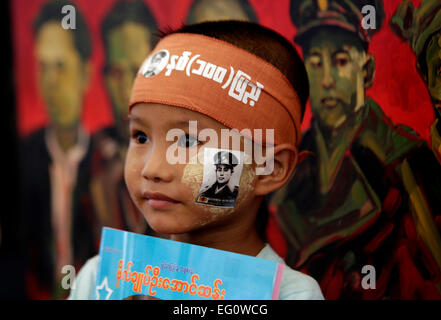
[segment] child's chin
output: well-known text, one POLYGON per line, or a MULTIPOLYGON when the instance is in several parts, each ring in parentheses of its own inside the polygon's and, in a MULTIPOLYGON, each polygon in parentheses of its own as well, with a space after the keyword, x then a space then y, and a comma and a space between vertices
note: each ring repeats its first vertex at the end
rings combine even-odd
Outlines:
POLYGON ((209 222, 201 222, 203 221, 195 222, 189 222, 189 223, 173 221, 174 222, 161 222, 157 221, 156 223, 152 222, 151 224, 149 223, 150 227, 157 233, 170 235, 177 234, 182 234, 192 232, 204 227, 209 222))
POLYGON ((149 223, 150 227, 156 232, 162 234, 172 235, 173 234, 180 234, 189 232, 192 229, 184 225, 174 222, 165 222, 157 221, 155 222, 149 223))

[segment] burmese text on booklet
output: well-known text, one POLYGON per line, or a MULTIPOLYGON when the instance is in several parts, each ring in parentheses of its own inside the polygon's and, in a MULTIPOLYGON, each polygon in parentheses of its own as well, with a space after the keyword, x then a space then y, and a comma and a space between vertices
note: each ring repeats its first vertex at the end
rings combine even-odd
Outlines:
POLYGON ((102 233, 99 256, 99 264, 94 296, 98 300, 113 300, 132 299, 136 296, 141 296, 145 299, 185 300, 203 299, 208 300, 262 300, 277 299, 284 265, 273 261, 240 254, 143 235, 110 228, 103 228, 102 233))

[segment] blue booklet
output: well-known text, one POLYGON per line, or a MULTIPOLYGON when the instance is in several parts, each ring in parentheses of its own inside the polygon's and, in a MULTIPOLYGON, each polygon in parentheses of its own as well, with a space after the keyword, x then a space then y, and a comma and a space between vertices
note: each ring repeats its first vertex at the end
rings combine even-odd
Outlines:
POLYGON ((262 300, 277 299, 284 266, 276 262, 240 254, 138 234, 110 228, 103 228, 100 249, 100 255, 95 294, 96 300, 149 299, 186 300, 204 299, 209 300, 262 300))

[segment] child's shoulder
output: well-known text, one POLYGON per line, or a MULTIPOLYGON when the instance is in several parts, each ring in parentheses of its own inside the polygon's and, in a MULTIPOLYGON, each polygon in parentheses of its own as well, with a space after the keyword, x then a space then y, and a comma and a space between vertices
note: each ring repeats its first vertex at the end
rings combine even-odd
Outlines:
POLYGON ((83 266, 75 279, 73 287, 67 300, 90 300, 94 299, 94 294, 95 282, 97 275, 99 260, 99 255, 96 255, 88 260, 83 266))
POLYGON ((284 265, 284 269, 282 279, 279 295, 279 300, 323 300, 324 298, 320 288, 316 280, 310 276, 295 270, 286 265, 282 258, 267 244, 256 257, 275 261, 284 265))

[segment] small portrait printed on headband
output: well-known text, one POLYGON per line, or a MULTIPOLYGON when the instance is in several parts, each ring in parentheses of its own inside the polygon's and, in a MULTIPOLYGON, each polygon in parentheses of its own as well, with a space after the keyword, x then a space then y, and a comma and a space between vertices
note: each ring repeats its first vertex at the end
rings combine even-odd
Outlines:
POLYGON ((145 77, 152 77, 158 74, 165 68, 168 63, 169 58, 169 54, 168 50, 161 50, 150 56, 144 61, 139 71, 139 73, 143 75, 145 77))
POLYGON ((213 206, 230 208, 234 207, 238 193, 243 166, 243 152, 230 150, 211 148, 206 148, 204 151, 204 164, 203 181, 196 203, 204 204, 213 206))

